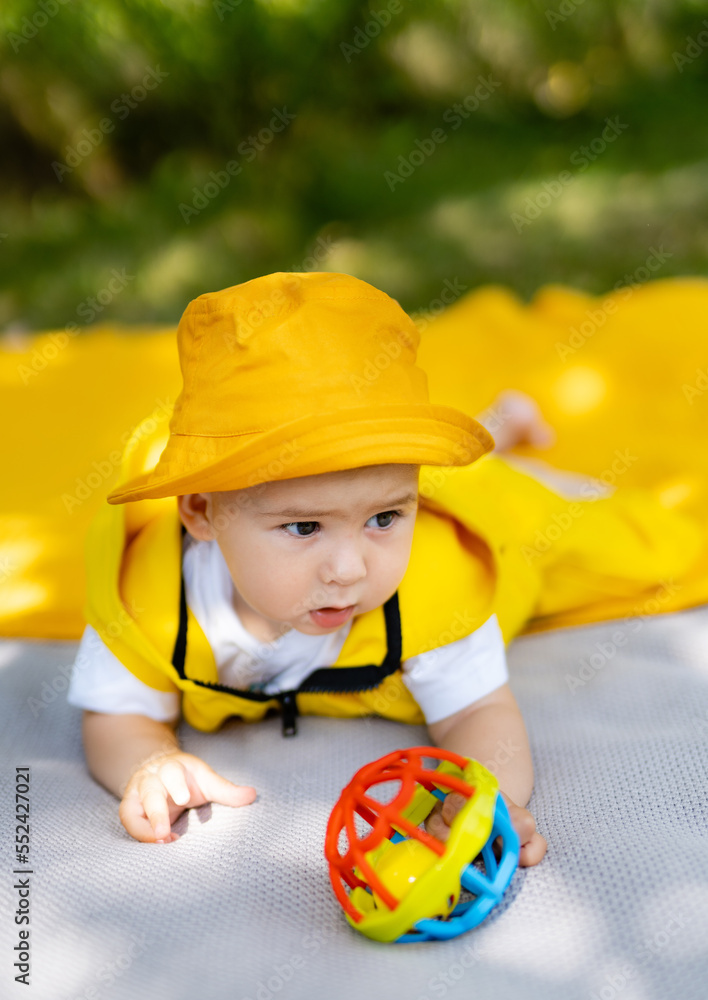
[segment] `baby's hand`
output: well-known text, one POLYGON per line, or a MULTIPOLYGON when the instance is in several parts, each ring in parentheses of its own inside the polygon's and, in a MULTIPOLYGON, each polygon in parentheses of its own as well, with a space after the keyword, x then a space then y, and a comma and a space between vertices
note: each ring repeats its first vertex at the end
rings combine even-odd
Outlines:
POLYGON ((170 843, 179 837, 171 831, 171 825, 186 809, 212 802, 236 807, 250 803, 257 797, 254 787, 236 785, 218 774, 201 759, 188 753, 179 751, 164 754, 141 765, 132 775, 126 787, 119 809, 120 820, 130 835, 142 842, 170 843))
MULTIPOLYGON (((528 810, 515 804, 505 793, 501 792, 508 809, 512 825, 520 840, 519 866, 533 866, 540 862, 547 850, 547 841, 537 832, 534 818, 528 810)), ((428 817, 425 824, 427 831, 445 842, 449 835, 451 822, 467 800, 457 793, 449 793, 443 803, 439 801, 428 817)))

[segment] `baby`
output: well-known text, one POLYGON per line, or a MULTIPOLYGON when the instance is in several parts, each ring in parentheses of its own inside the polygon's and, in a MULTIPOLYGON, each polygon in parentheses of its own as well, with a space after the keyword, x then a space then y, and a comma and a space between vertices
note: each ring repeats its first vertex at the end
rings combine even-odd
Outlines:
MULTIPOLYGON (((196 756, 181 751, 175 731, 181 710, 190 724, 211 731, 232 715, 254 720, 280 705, 286 735, 295 731, 297 713, 360 715, 375 712, 408 722, 426 722, 431 743, 481 761, 495 773, 521 843, 520 865, 536 865, 547 848, 527 807, 533 785, 533 766, 524 722, 508 682, 504 643, 495 613, 448 631, 449 594, 473 576, 451 520, 419 503, 420 465, 466 465, 494 447, 482 424, 451 408, 429 404, 425 376, 415 365, 418 331, 397 304, 383 293, 345 274, 272 275, 196 299, 184 314, 178 336, 184 385, 170 425, 170 439, 156 467, 123 484, 109 498, 111 504, 176 497, 176 505, 161 511, 120 543, 118 607, 131 610, 128 628, 108 628, 110 581, 97 582, 89 570, 88 619, 69 693, 69 702, 84 709, 83 739, 91 775, 121 799, 119 814, 127 833, 142 842, 170 843, 178 838, 171 826, 184 810, 210 802, 239 807, 255 800, 255 788, 233 784, 196 756), (384 681, 396 696, 381 697, 384 681)), ((503 447, 525 438, 540 442, 546 432, 532 403, 514 394, 507 397, 503 447)), ((427 829, 444 840, 462 800, 452 795, 428 817, 427 829)), ((108 515, 117 518, 126 508, 112 505, 108 515)))

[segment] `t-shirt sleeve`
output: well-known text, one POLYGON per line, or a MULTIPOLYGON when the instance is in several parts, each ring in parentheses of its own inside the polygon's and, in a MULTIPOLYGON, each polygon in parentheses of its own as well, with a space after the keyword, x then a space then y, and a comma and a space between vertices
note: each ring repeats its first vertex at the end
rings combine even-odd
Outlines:
POLYGON ((437 722, 467 707, 508 681, 508 672, 503 638, 496 615, 492 615, 483 625, 467 636, 408 659, 402 665, 404 683, 422 710, 428 724, 437 722))
POLYGON ((67 698, 70 704, 83 709, 112 714, 141 714, 160 722, 172 722, 180 717, 180 695, 177 689, 173 692, 163 692, 152 688, 137 678, 118 659, 105 644, 92 626, 87 625, 83 634, 72 672, 67 698))

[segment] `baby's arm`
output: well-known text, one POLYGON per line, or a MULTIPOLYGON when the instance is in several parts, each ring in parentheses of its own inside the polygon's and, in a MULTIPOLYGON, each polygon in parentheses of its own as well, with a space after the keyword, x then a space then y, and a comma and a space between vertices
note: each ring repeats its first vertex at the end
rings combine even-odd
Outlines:
MULTIPOLYGON (((477 760, 497 776, 500 790, 509 809, 511 820, 521 842, 519 864, 528 866, 537 864, 545 854, 547 846, 545 839, 537 832, 534 818, 525 807, 530 798, 533 786, 533 768, 528 738, 523 718, 508 684, 504 684, 461 711, 429 725, 430 738, 439 746, 477 760)), ((464 801, 461 797, 450 794, 442 807, 431 815, 429 825, 431 832, 445 840, 449 825, 464 801)))
POLYGON ((244 805, 252 802, 257 792, 252 787, 236 785, 219 775, 197 756, 181 752, 173 724, 161 722, 139 714, 112 714, 84 710, 83 721, 83 740, 88 767, 93 777, 121 800, 119 813, 122 824, 130 835, 142 842, 170 842, 178 838, 171 830, 171 825, 185 809, 202 805, 211 801, 232 806, 244 805))

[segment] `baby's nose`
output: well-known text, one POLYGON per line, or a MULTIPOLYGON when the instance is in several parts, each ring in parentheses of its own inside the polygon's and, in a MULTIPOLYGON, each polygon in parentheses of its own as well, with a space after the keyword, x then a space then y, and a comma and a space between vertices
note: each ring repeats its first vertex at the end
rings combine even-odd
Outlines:
POLYGON ((366 563, 362 552, 357 544, 340 547, 323 566, 322 579, 332 586, 344 588, 352 586, 366 577, 366 563))

